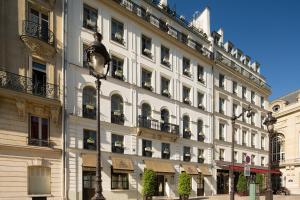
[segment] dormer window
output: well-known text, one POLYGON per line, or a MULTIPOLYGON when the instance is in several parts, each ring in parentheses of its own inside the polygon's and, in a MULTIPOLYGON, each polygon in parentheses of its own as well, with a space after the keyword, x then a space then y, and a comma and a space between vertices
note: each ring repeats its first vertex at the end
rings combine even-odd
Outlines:
POLYGON ((144 35, 142 35, 142 54, 152 59, 152 39, 144 35))
POLYGON ((280 108, 280 106, 278 105, 276 105, 272 107, 272 109, 274 112, 278 112, 280 108))
POLYGON ((124 36, 124 25, 123 23, 118 21, 114 19, 112 19, 111 22, 111 27, 112 25, 111 30, 112 28, 111 36, 112 40, 119 43, 123 45, 124 43, 125 45, 124 36))

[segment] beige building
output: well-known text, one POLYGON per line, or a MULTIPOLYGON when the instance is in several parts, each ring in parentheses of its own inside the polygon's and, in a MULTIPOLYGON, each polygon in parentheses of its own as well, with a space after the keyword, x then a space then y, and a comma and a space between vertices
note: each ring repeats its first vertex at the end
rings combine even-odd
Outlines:
POLYGON ((57 0, 6 0, 0 2, 0 126, 0 200, 40 199, 62 199, 63 193, 62 152, 62 131, 61 120, 62 94, 61 90, 62 80, 62 19, 62 0, 57 0))
POLYGON ((279 187, 281 182, 281 185, 289 189, 292 194, 300 194, 300 89, 285 96, 278 98, 271 102, 270 107, 274 114, 277 119, 277 123, 275 124, 275 128, 277 135, 272 140, 273 145, 272 150, 273 154, 272 159, 274 165, 279 168, 282 173, 281 180, 279 178, 275 181, 272 182, 275 183, 275 187, 279 187))

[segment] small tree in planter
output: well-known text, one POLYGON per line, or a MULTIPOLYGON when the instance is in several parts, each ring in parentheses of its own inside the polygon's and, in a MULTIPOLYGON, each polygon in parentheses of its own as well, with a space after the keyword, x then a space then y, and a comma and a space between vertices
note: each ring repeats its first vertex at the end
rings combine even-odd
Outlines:
POLYGON ((149 200, 150 200, 153 198, 151 197, 155 195, 156 176, 155 172, 151 170, 145 169, 143 177, 143 189, 142 194, 143 192, 144 199, 149 200))
POLYGON ((247 181, 246 177, 242 174, 240 174, 239 177, 237 185, 237 191, 240 195, 245 196, 247 192, 247 181))
POLYGON ((185 172, 183 172, 179 175, 178 186, 178 192, 180 196, 180 199, 184 200, 188 200, 189 198, 190 193, 191 195, 191 179, 190 175, 185 172))
POLYGON ((256 181, 255 179, 256 184, 259 184, 259 189, 260 191, 258 192, 262 193, 264 191, 263 184, 264 183, 264 179, 263 175, 258 173, 257 175, 256 173, 256 181))

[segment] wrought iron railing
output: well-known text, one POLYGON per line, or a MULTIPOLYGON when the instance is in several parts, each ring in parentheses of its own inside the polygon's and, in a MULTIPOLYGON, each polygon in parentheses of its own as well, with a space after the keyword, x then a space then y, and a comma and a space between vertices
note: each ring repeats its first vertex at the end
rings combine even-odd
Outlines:
POLYGON ((139 116, 138 119, 138 126, 140 127, 147 128, 155 130, 159 130, 160 131, 169 133, 177 135, 179 135, 179 126, 177 125, 165 122, 161 122, 157 120, 151 119, 147 117, 141 116, 139 116))
POLYGON ((118 114, 114 114, 114 112, 111 112, 111 123, 119 124, 120 125, 124 125, 125 120, 124 118, 124 114, 122 113, 118 114))
POLYGON ((53 32, 49 30, 49 28, 48 27, 44 27, 39 24, 38 23, 26 20, 24 20, 23 23, 23 35, 34 37, 39 39, 49 44, 50 45, 54 46, 55 37, 53 32))
POLYGON ((48 140, 34 138, 28 137, 27 140, 28 145, 38 146, 49 147, 50 147, 50 141, 48 140))
POLYGON ((60 94, 60 90, 58 85, 47 83, 41 83, 37 81, 35 81, 31 78, 23 76, 13 73, 5 71, 0 69, 0 88, 3 88, 20 92, 31 94, 37 96, 44 97, 46 98, 59 100, 60 94))

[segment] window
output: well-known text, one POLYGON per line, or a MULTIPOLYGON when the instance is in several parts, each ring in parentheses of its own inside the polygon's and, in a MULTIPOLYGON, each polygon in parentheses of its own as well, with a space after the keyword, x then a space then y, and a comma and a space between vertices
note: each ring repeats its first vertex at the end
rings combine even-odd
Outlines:
POLYGON ((264 150, 265 148, 265 137, 263 136, 261 136, 261 149, 264 150))
POLYGON ((83 48, 83 55, 82 53, 83 57, 82 60, 83 58, 83 68, 89 68, 89 65, 87 59, 87 54, 86 49, 87 51, 88 45, 87 44, 83 44, 82 50, 83 48))
POLYGON ((113 123, 123 125, 125 120, 124 121, 123 106, 123 99, 120 95, 116 94, 115 94, 111 96, 111 123, 113 123))
POLYGON ((49 167, 37 166, 31 166, 29 167, 28 168, 28 194, 31 195, 40 195, 51 194, 51 170, 49 167))
POLYGON ((161 112, 161 130, 165 132, 173 132, 171 133, 175 132, 175 133, 177 132, 178 134, 178 129, 170 124, 169 123, 169 111, 166 109, 162 109, 161 112))
POLYGON ((219 113, 224 114, 225 114, 225 99, 221 98, 219 98, 219 113))
POLYGON ((264 108, 264 97, 261 97, 261 108, 264 108))
POLYGON ((185 115, 184 117, 183 115, 183 138, 190 139, 191 135, 190 126, 189 128, 190 124, 190 120, 189 116, 185 115))
POLYGON ((285 160, 285 152, 284 148, 285 142, 284 138, 281 136, 276 136, 272 138, 272 161, 275 162, 279 162, 285 160))
POLYGON ((198 163, 204 163, 204 150, 202 149, 198 149, 198 163))
POLYGON ((28 142, 29 145, 40 146, 49 146, 49 137, 50 139, 49 132, 49 121, 47 118, 43 118, 35 116, 30 116, 30 131, 29 135, 28 142))
POLYGON ((49 14, 48 12, 44 12, 40 9, 36 8, 32 8, 35 7, 31 4, 30 3, 29 14, 29 20, 26 25, 27 25, 29 30, 26 30, 27 34, 29 34, 34 37, 36 37, 48 43, 53 42, 52 38, 49 38, 49 14))
POLYGON ((233 86, 233 92, 232 90, 233 94, 237 95, 238 93, 238 86, 237 82, 234 81, 232 82, 233 86))
POLYGON ((245 163, 246 161, 247 154, 245 153, 243 153, 242 158, 242 162, 245 163))
POLYGON ((183 58, 182 62, 183 68, 183 74, 189 77, 191 77, 190 62, 190 60, 184 57, 183 58))
POLYGON ((265 129, 265 127, 263 123, 264 123, 265 116, 261 116, 261 128, 265 129))
POLYGON ((89 130, 84 130, 83 133, 83 148, 89 150, 96 150, 97 146, 96 141, 97 141, 96 132, 97 131, 89 130))
POLYGON ((234 162, 237 163, 238 161, 238 155, 237 151, 234 151, 234 162))
POLYGON ((119 153, 123 154, 124 152, 124 136, 115 134, 112 134, 112 152, 115 153, 119 153))
POLYGON ((162 77, 161 78, 161 93, 162 95, 167 97, 171 97, 171 95, 169 91, 169 88, 170 80, 166 78, 162 77))
POLYGON ((152 59, 152 42, 151 38, 148 37, 144 35, 142 35, 142 54, 152 59))
POLYGON ((123 73, 123 68, 124 60, 117 57, 116 56, 112 56, 111 63, 112 61, 112 77, 114 77, 115 78, 123 81, 125 79, 123 73))
POLYGON ((220 88, 225 89, 225 76, 223 74, 219 74, 219 86, 220 88))
POLYGON ((238 128, 235 128, 234 135, 234 141, 237 145, 238 143, 238 139, 239 133, 238 128))
POLYGON ((242 145, 247 146, 247 132, 248 131, 244 130, 242 132, 242 145))
MULTIPOLYGON (((145 103, 143 103, 141 107, 141 115, 139 117, 139 125, 146 128, 152 128, 152 125, 151 121, 152 123, 151 114, 152 113, 151 106, 149 104, 145 103)), ((155 126, 154 128, 156 128, 155 126)))
POLYGON ((47 84, 46 82, 47 78, 46 73, 46 65, 42 63, 40 63, 33 61, 32 64, 32 93, 35 95, 42 96, 46 97, 47 93, 48 92, 46 92, 48 88, 46 88, 47 84))
POLYGON ((168 143, 162 143, 161 150, 161 158, 164 159, 170 159, 170 144, 168 143))
POLYGON ((204 142, 205 137, 203 129, 203 121, 202 120, 198 120, 197 123, 197 127, 198 137, 198 141, 204 142))
POLYGON ((224 157, 225 151, 224 149, 219 149, 219 159, 220 161, 224 161, 224 157))
POLYGON ((204 94, 199 92, 197 93, 198 101, 198 108, 202 110, 205 110, 204 101, 204 94))
POLYGON ((142 69, 142 86, 143 88, 151 91, 153 90, 151 80, 152 74, 153 73, 145 69, 142 69))
POLYGON ((246 99, 247 97, 247 91, 246 87, 243 86, 242 89, 242 99, 246 99))
POLYGON ((261 166, 264 166, 265 164, 265 157, 261 157, 261 166))
POLYGON ((251 91, 251 103, 255 104, 255 92, 253 91, 251 91))
POLYGON ((111 188, 112 190, 116 189, 127 190, 129 189, 129 184, 128 173, 116 173, 112 172, 111 177, 111 188))
POLYGON ((250 116, 251 124, 252 125, 254 126, 255 124, 255 119, 256 113, 252 112, 254 113, 250 116))
POLYGON ((251 147, 255 148, 256 144, 255 145, 256 141, 255 143, 256 139, 256 134, 252 133, 251 136, 251 147))
POLYGON ((166 46, 161 45, 161 64, 166 65, 164 66, 170 67, 170 53, 169 48, 165 47, 166 46))
POLYGON ((255 165, 255 155, 251 155, 251 165, 255 165))
POLYGON ((183 161, 190 162, 191 158, 191 154, 190 147, 184 146, 183 149, 183 161))
POLYGON ((190 96, 190 88, 189 88, 185 86, 183 86, 183 102, 186 104, 191 105, 190 96))
POLYGON ((92 8, 89 6, 85 4, 82 6, 84 7, 83 20, 83 27, 84 27, 93 31, 97 31, 97 25, 98 11, 96 9, 92 8))
POLYGON ((245 118, 246 112, 246 108, 243 107, 242 109, 242 113, 245 113, 240 117, 242 117, 242 121, 245 122, 246 122, 246 116, 245 118))
POLYGON ((111 32, 111 36, 112 40, 119 43, 123 45, 124 43, 125 45, 124 36, 124 25, 123 23, 118 21, 114 19, 112 19, 111 22, 112 29, 111 32))
POLYGON ((274 112, 278 112, 280 108, 280 106, 278 105, 276 105, 272 107, 272 109, 274 112))
POLYGON ((84 118, 95 119, 96 119, 96 89, 90 86, 87 86, 83 88, 83 95, 82 110, 83 108, 82 114, 84 118))
POLYGON ((197 73, 198 81, 204 84, 205 83, 204 74, 204 68, 200 65, 198 65, 197 68, 197 73))
POLYGON ((219 140, 225 141, 225 124, 219 123, 219 140))
POLYGON ((82 171, 83 187, 83 199, 91 199, 94 195, 95 191, 95 187, 96 173, 95 169, 92 168, 91 172, 90 170, 86 171, 82 171))
POLYGON ((142 140, 142 146, 143 146, 142 150, 143 156, 148 157, 152 157, 152 141, 148 140, 142 140))
POLYGON ((238 105, 237 104, 233 104, 232 108, 233 107, 232 113, 234 116, 238 116, 238 112, 237 114, 238 109, 238 105))

